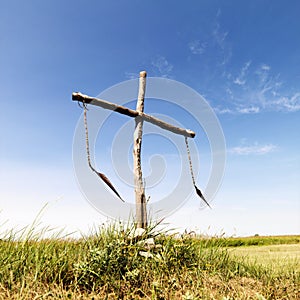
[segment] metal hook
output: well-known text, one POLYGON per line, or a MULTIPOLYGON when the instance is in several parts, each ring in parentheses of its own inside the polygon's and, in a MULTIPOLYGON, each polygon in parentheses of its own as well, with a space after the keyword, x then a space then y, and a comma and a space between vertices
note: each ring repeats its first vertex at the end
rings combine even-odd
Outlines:
POLYGON ((83 100, 82 105, 80 101, 77 101, 79 107, 82 109, 89 110, 87 109, 87 105, 83 100))

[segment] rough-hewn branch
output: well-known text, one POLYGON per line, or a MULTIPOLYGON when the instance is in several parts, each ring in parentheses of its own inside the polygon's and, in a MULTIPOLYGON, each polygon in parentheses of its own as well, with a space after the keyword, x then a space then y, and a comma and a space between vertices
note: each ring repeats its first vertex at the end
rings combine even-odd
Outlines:
MULTIPOLYGON (((134 171, 135 192, 136 204, 136 222, 137 228, 147 228, 147 220, 146 199, 144 191, 143 182, 141 163, 141 150, 142 144, 143 124, 143 120, 138 116, 135 120, 135 124, 134 138, 133 149, 134 171)), ((138 98, 136 106, 136 111, 142 113, 144 110, 144 99, 146 83, 146 72, 145 71, 141 72, 140 71, 139 88, 138 98)))
POLYGON ((192 138, 194 138, 196 133, 191 130, 180 128, 167 123, 157 118, 144 113, 142 111, 140 112, 112 103, 108 101, 92 97, 77 92, 72 94, 72 100, 94 105, 99 106, 105 109, 113 110, 119 113, 126 115, 130 117, 140 117, 144 121, 151 123, 158 126, 163 129, 168 130, 174 133, 192 138))

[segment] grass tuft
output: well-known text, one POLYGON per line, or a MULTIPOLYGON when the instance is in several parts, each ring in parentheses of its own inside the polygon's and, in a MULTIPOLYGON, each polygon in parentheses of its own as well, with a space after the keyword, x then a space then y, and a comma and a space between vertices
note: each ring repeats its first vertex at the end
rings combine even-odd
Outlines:
POLYGON ((299 299, 299 255, 293 255, 293 263, 287 264, 285 268, 280 267, 280 273, 276 267, 280 259, 275 261, 263 259, 259 260, 259 249, 272 246, 243 246, 256 243, 258 238, 263 245, 276 245, 281 242, 280 254, 286 248, 282 245, 285 241, 288 245, 291 240, 297 241, 287 249, 299 249, 299 237, 259 237, 242 239, 208 238, 196 237, 188 234, 178 235, 157 231, 156 225, 150 227, 141 235, 136 235, 136 228, 132 226, 125 227, 121 224, 113 224, 109 226, 103 226, 91 234, 76 240, 68 238, 60 233, 49 238, 49 227, 38 231, 36 225, 15 232, 12 230, 3 235, 0 241, 0 299, 195 299, 299 299), (155 244, 149 242, 154 238, 155 244), (254 258, 253 253, 258 255, 254 258), (236 245, 240 243, 243 247, 236 245))

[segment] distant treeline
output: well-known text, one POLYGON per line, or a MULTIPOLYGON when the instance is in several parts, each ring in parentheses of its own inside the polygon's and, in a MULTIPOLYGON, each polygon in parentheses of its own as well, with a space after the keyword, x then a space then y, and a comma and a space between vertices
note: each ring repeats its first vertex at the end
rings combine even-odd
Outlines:
POLYGON ((291 244, 299 244, 300 242, 300 235, 280 236, 260 236, 256 235, 258 236, 246 237, 241 237, 219 238, 214 238, 210 239, 210 243, 212 243, 218 245, 222 245, 226 247, 252 246, 265 246, 270 245, 291 244))

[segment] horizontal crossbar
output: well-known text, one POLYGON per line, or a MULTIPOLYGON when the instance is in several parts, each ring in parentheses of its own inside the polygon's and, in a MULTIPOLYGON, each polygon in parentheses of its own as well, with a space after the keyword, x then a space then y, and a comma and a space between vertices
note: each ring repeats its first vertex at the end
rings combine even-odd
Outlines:
POLYGON ((78 101, 83 103, 95 105, 107 109, 112 110, 130 117, 140 117, 145 121, 153 124, 158 126, 163 129, 170 131, 177 134, 192 138, 194 138, 196 133, 191 130, 180 128, 167 123, 157 118, 141 112, 134 110, 100 99, 88 96, 78 92, 72 94, 72 101, 78 101))

